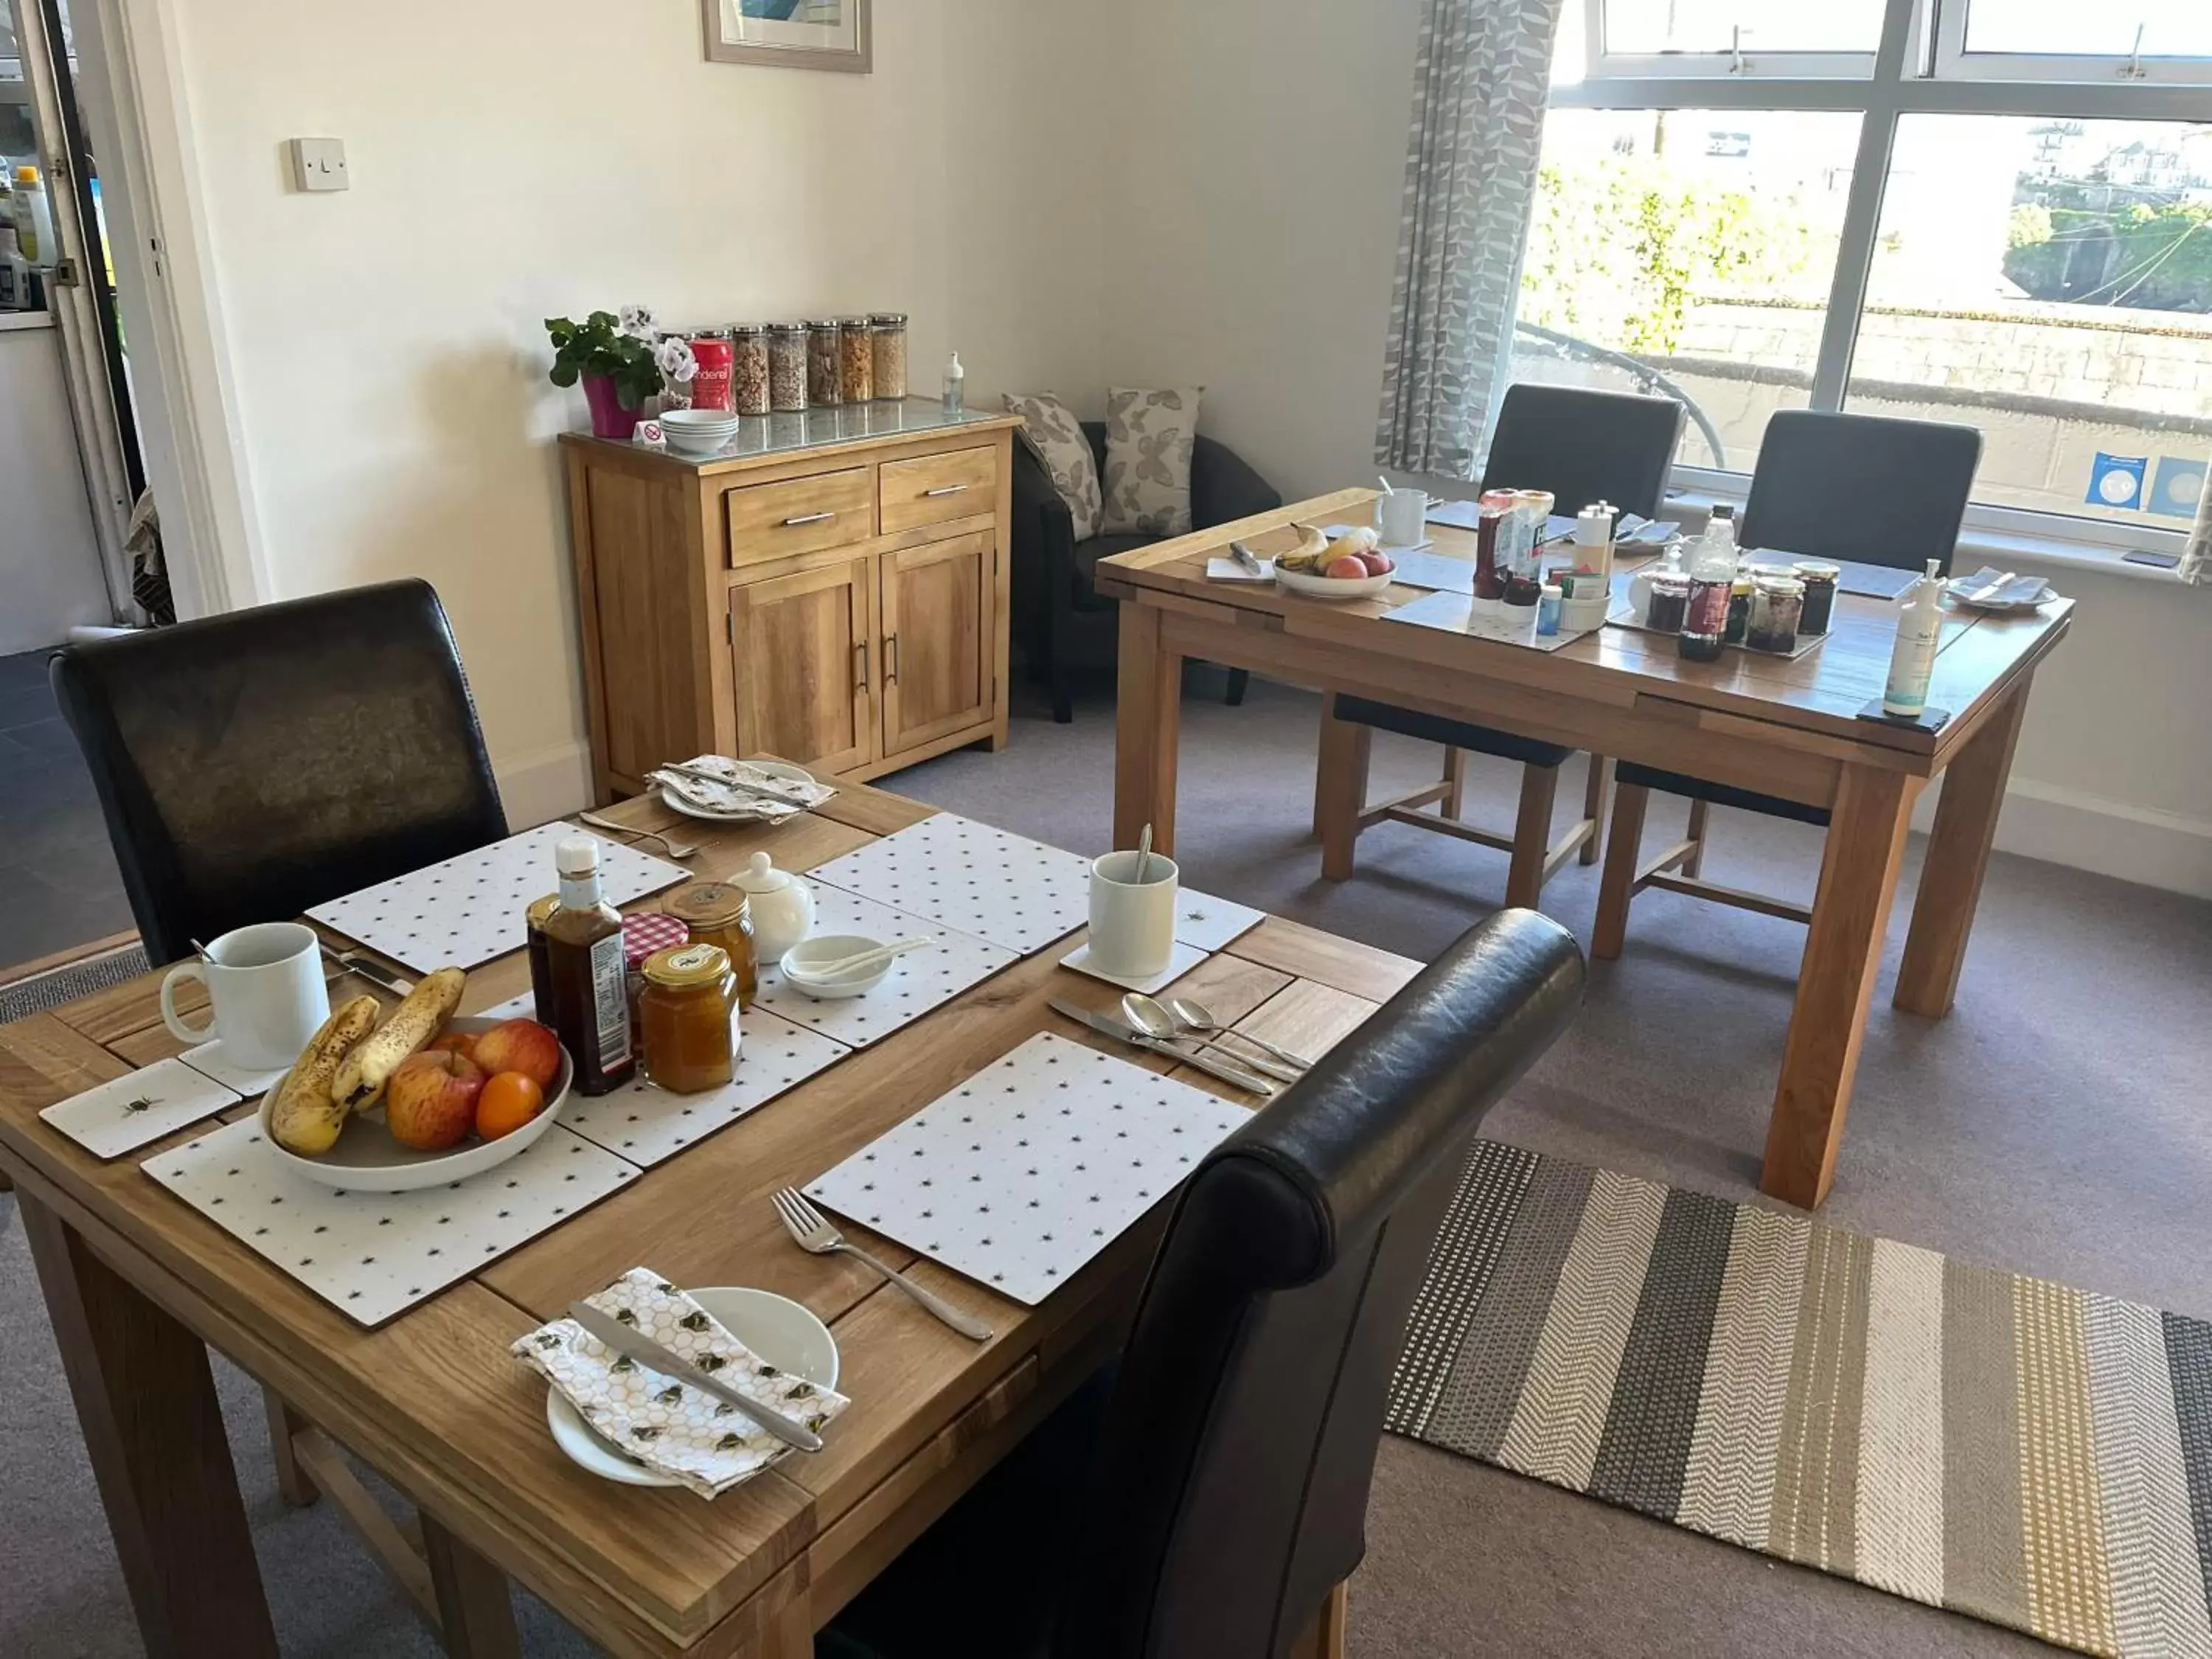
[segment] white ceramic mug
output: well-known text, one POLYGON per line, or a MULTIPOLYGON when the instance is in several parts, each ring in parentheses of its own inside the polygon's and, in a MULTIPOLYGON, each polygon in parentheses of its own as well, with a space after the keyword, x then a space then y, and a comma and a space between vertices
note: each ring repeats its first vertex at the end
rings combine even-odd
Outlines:
POLYGON ((1377 499, 1378 523, 1382 545, 1386 548, 1406 548, 1416 545, 1426 538, 1426 514, 1430 501, 1425 491, 1401 488, 1377 499))
POLYGON ((1173 860, 1153 852, 1142 884, 1136 879, 1140 854, 1133 849, 1108 854, 1092 862, 1090 898, 1089 958, 1100 971, 1120 978, 1148 979, 1166 970, 1172 957, 1180 871, 1173 860))
POLYGON ((267 1071, 290 1066, 330 1015, 330 1007, 315 931, 302 923, 280 922, 248 926, 224 934, 208 945, 206 959, 190 958, 171 966, 161 984, 161 1004, 164 1023, 173 1036, 191 1045, 218 1036, 227 1060, 246 1070, 267 1071), (208 1025, 195 1029, 179 1016, 175 998, 179 985, 195 979, 206 985, 214 1016, 208 1025))

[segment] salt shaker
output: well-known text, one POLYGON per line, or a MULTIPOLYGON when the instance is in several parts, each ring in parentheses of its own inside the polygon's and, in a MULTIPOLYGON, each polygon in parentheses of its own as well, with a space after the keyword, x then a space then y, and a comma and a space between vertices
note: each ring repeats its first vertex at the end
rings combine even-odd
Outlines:
POLYGON ((775 868, 768 854, 757 851, 733 881, 747 893, 758 958, 764 964, 778 962, 786 952, 809 936, 814 925, 814 896, 806 884, 788 872, 775 868))

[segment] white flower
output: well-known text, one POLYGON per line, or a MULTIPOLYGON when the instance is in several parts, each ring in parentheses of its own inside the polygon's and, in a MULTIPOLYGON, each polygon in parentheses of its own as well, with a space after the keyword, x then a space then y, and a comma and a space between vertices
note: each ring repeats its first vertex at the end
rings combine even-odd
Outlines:
POLYGON ((689 382, 696 376, 697 367, 696 357, 688 342, 680 337, 672 336, 661 339, 654 349, 655 362, 665 379, 679 386, 689 382))
POLYGON ((656 337, 657 331, 654 317, 650 308, 641 306, 625 306, 620 309, 618 331, 624 336, 649 340, 656 337))

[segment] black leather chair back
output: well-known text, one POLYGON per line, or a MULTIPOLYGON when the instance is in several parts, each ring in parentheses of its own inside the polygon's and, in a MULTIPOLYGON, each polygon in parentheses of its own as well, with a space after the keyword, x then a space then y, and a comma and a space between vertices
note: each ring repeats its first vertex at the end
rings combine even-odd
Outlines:
POLYGON ((272 605, 64 649, 50 668, 58 702, 89 765, 130 901, 150 959, 159 964, 244 923, 290 918, 316 904, 504 837, 507 826, 447 616, 428 582, 404 580, 272 605))
POLYGON ((1207 1158, 1185 1188, 1147 1285, 1112 1398, 1089 1545, 1079 1557, 1053 1648, 1054 1659, 1261 1659, 1283 1655, 1364 1554, 1364 1519, 1389 1384, 1431 1243, 1474 1133, 1486 1110, 1563 1030, 1579 1003, 1583 964, 1571 934, 1533 910, 1503 912, 1472 931, 1313 1070, 1207 1158))
POLYGON ((1601 500, 1645 518, 1657 518, 1683 425, 1685 408, 1674 399, 1531 383, 1517 383, 1507 388, 1494 429, 1481 487, 1546 490, 1555 497, 1555 512, 1571 517, 1583 507, 1601 500))
POLYGON ((1803 410, 1783 410, 1769 418, 1738 538, 1742 548, 1919 570, 1932 558, 1948 574, 1981 451, 1979 430, 1960 424, 1803 410))

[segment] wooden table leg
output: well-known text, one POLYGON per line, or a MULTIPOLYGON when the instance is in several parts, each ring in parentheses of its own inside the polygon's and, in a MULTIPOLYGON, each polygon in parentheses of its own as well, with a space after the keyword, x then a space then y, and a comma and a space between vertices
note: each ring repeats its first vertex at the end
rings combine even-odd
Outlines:
POLYGON ((152 1659, 194 1659, 218 1653, 228 1659, 275 1658, 277 1648, 204 1342, 95 1255, 84 1239, 26 1191, 17 1202, 143 1642, 152 1659))
POLYGON ((1897 1009, 1936 1019, 1948 1013, 1953 1003, 2029 695, 2029 677, 2023 675, 2002 707, 1990 712, 1947 769, 1917 893, 1893 1001, 1897 1009))
POLYGON ((1290 1659, 1344 1659, 1346 1627, 1346 1586, 1342 1582, 1334 1587, 1310 1628, 1293 1644, 1290 1659))
POLYGON ((1328 693, 1324 699, 1316 769, 1316 831, 1322 845, 1322 872, 1326 880, 1344 881, 1353 874, 1356 842, 1368 787, 1372 727, 1335 718, 1335 694, 1328 693))
POLYGON ((1114 847, 1134 848, 1146 823, 1152 824, 1154 849, 1173 855, 1182 657, 1167 647, 1162 636, 1165 612, 1139 602, 1123 602, 1119 617, 1114 847))
POLYGON ((426 1513, 420 1516, 425 1553, 434 1589, 444 1650, 453 1659, 520 1659, 521 1650, 506 1573, 488 1561, 426 1513))
POLYGON ((298 1508, 315 1504, 319 1493, 313 1478, 299 1460, 294 1446, 295 1437, 306 1425, 274 1389, 264 1387, 264 1406, 278 1488, 285 1503, 298 1508))
POLYGON ((1844 769, 1832 812, 1770 1127, 1761 1182, 1763 1192, 1804 1208, 1818 1207, 1832 1182, 1912 805, 1922 781, 1877 768, 1850 766, 1844 769))

